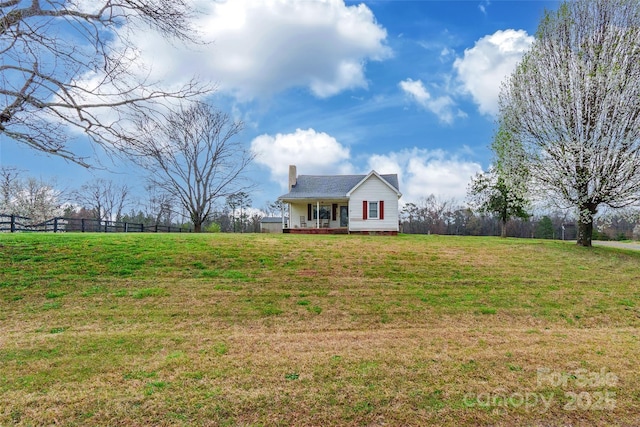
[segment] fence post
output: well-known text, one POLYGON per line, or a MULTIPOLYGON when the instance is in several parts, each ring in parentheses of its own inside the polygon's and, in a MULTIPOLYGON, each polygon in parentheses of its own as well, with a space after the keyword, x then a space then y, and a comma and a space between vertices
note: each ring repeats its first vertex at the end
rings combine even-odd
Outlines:
POLYGON ((155 227, 155 231, 157 234, 158 230, 158 224, 156 224, 155 227))
POLYGON ((81 219, 81 232, 83 232, 84 234, 85 230, 85 220, 83 219, 81 219))
POLYGON ((15 231, 15 216, 13 213, 11 216, 11 224, 10 229, 11 227, 11 233, 14 233, 15 231))
POLYGON ((128 231, 128 225, 125 221, 124 223, 124 232, 127 233, 128 231))
POLYGON ((139 224, 141 225, 141 232, 144 232, 144 224, 143 223, 139 224))
POLYGON ((105 220, 104 232, 107 233, 108 231, 108 221, 105 220))
POLYGON ((58 218, 54 218, 54 233, 57 233, 58 229, 58 218))

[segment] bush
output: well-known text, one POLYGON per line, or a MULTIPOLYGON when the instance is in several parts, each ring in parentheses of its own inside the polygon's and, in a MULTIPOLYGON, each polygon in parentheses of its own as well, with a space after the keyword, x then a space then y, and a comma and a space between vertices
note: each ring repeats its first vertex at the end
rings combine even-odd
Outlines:
POLYGON ((210 233, 217 233, 221 232, 221 228, 220 224, 213 222, 205 227, 205 232, 210 233))
POLYGON ((592 240, 608 241, 610 239, 609 235, 601 231, 594 229, 592 235, 592 240))
POLYGON ((625 233, 623 232, 619 232, 616 236, 616 240, 619 241, 623 241, 628 239, 625 233))

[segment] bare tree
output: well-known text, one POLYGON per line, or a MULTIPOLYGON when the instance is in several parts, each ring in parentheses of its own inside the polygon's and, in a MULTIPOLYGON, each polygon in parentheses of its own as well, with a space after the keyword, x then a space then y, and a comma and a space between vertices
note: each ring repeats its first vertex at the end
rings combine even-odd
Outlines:
POLYGON ((539 27, 536 40, 503 89, 500 102, 502 116, 507 127, 517 138, 516 143, 521 144, 530 165, 530 174, 536 186, 550 198, 558 201, 559 207, 574 207, 578 214, 578 245, 591 246, 594 217, 602 205, 620 209, 640 201, 640 3, 636 0, 578 0, 563 3, 557 12, 547 12, 539 27))
POLYGON ((154 219, 153 224, 162 224, 170 226, 173 218, 175 201, 173 197, 168 193, 151 185, 146 185, 145 190, 148 196, 145 208, 147 217, 154 219))
POLYGON ((433 194, 420 199, 419 204, 420 217, 424 219, 428 228, 428 233, 439 234, 444 234, 447 232, 449 224, 453 221, 453 213, 455 209, 455 200, 437 197, 433 194))
POLYGON ((136 49, 131 36, 135 31, 156 30, 166 37, 181 41, 191 40, 194 33, 190 26, 190 12, 188 0, 98 0, 90 2, 67 0, 7 0, 0 3, 0 133, 37 150, 62 157, 87 166, 86 160, 75 154, 69 144, 69 128, 81 131, 95 142, 110 150, 126 147, 134 137, 127 119, 139 114, 153 114, 164 100, 190 98, 201 94, 206 91, 192 80, 180 89, 168 91, 144 77, 139 77, 136 49))
POLYGON ((142 121, 139 126, 145 136, 136 146, 137 162, 148 171, 150 184, 161 189, 172 196, 184 208, 193 223, 196 232, 201 232, 203 224, 209 219, 215 201, 248 188, 243 178, 243 173, 254 157, 236 138, 242 128, 242 123, 232 121, 228 115, 204 104, 195 103, 188 107, 184 107, 168 116, 167 121, 142 121))
POLYGON ((282 215, 283 210, 284 206, 283 202, 279 200, 276 200, 272 202, 268 202, 264 205, 263 210, 268 217, 278 217, 282 215))
POLYGON ((73 192, 73 198, 82 206, 92 211, 95 219, 100 220, 114 220, 119 221, 122 217, 130 195, 130 188, 125 184, 119 185, 110 180, 99 178, 83 185, 77 190, 73 192))

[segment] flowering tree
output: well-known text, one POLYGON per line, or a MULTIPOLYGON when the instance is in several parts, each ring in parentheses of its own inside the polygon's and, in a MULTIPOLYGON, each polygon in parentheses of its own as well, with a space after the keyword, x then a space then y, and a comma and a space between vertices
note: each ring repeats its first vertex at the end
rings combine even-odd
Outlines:
POLYGON ((515 217, 527 219, 529 216, 526 210, 528 202, 523 193, 515 188, 508 184, 507 178, 496 168, 491 168, 488 172, 478 173, 474 176, 468 190, 468 199, 469 203, 473 208, 482 212, 487 212, 497 215, 501 223, 501 237, 506 237, 506 225, 509 219, 515 217))
POLYGON ((529 217, 527 210, 529 206, 529 172, 522 147, 515 135, 508 130, 503 122, 501 122, 495 134, 491 145, 494 155, 494 165, 486 172, 478 173, 473 177, 468 189, 468 201, 470 206, 476 210, 497 215, 501 223, 501 237, 506 237, 506 227, 508 220, 514 217, 525 219, 529 217))
POLYGON ((6 167, 0 167, 0 213, 18 215, 30 218, 35 223, 39 223, 57 216, 61 216, 63 212, 62 205, 62 191, 58 190, 51 182, 46 183, 41 180, 31 177, 23 178, 17 170, 6 167))
POLYGON ((640 201, 640 3, 636 0, 577 0, 563 3, 556 12, 547 12, 540 24, 534 44, 503 88, 500 99, 501 116, 505 126, 515 136, 514 140, 525 155, 533 185, 561 207, 574 207, 578 213, 578 245, 591 246, 594 217, 603 204, 612 208, 626 207, 640 201))

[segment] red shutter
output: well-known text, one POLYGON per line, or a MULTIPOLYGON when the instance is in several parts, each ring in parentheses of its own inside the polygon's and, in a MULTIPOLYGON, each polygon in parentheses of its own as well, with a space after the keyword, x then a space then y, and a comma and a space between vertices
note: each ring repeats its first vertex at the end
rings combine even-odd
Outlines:
POLYGON ((312 206, 313 205, 309 204, 308 205, 307 220, 310 221, 312 220, 312 206))
POLYGON ((379 218, 380 220, 384 220, 384 201, 380 201, 379 204, 379 218))
POLYGON ((363 215, 362 213, 363 220, 367 220, 368 214, 368 203, 367 201, 363 201, 363 215))

